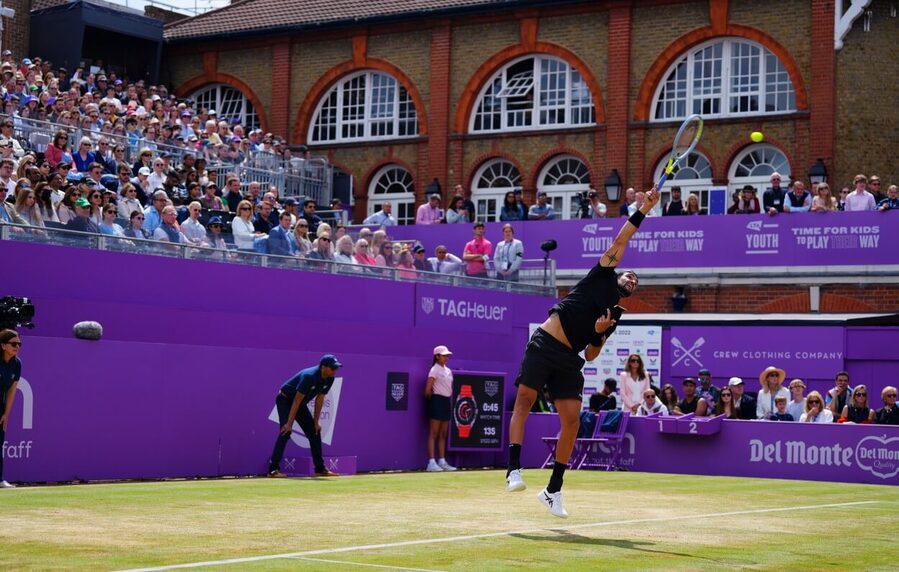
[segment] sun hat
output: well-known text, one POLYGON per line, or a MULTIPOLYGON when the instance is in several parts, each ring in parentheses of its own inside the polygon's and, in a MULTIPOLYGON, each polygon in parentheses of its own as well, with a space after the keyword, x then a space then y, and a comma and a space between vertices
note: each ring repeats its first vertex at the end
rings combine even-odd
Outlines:
POLYGON ((767 387, 766 382, 768 375, 775 372, 778 376, 778 384, 782 385, 785 379, 786 375, 784 370, 773 366, 769 366, 760 374, 759 379, 760 383, 763 388, 767 387))

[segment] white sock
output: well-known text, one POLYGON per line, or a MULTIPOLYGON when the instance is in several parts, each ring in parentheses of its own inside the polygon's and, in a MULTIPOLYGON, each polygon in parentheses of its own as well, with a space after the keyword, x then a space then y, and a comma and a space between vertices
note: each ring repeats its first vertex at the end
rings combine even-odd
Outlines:
POLYGON ((430 458, 428 463, 430 464, 435 463, 436 463, 435 459, 434 458, 430 458))
POLYGON ((445 458, 440 458, 438 462, 438 464, 447 464, 445 458))

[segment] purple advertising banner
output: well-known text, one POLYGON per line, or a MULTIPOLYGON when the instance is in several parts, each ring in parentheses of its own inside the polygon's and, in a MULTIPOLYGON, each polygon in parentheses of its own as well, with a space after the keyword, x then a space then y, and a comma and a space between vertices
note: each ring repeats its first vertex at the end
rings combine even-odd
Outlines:
POLYGON ((772 365, 785 370, 789 378, 833 380, 836 373, 844 368, 844 329, 839 327, 779 327, 749 326, 737 328, 724 326, 671 326, 667 353, 668 372, 676 378, 696 376, 700 368, 710 369, 714 378, 726 381, 731 376, 742 377, 751 391, 758 390, 758 377, 765 368, 772 365))
MULTIPOLYGON (((422 283, 416 285, 415 325, 446 329, 472 331, 487 331, 500 332, 507 331, 514 322, 528 307, 533 308, 535 297, 488 290, 471 289, 422 283)), ((552 305, 551 301, 545 306, 546 310, 552 305)))
MULTIPOLYGON (((899 212, 888 211, 883 213, 810 213, 770 217, 765 215, 737 215, 694 217, 663 217, 646 219, 629 244, 623 263, 632 268, 722 268, 745 267, 886 265, 899 263, 899 251, 891 246, 899 243, 899 212)), ((610 245, 624 220, 619 218, 563 221, 528 221, 514 224, 515 236, 525 244, 525 258, 540 258, 538 246, 543 240, 557 240, 558 249, 552 253, 559 269, 582 269, 591 267, 610 245)), ((445 244, 451 252, 461 255, 465 243, 473 238, 471 225, 440 225, 420 226, 391 227, 390 234, 397 239, 418 239, 431 251, 439 244, 445 244)), ((493 242, 501 240, 501 223, 489 223, 485 235, 493 242)))
MULTIPOLYGON (((666 419, 630 417, 620 465, 628 470, 667 473, 752 477, 899 485, 899 427, 878 425, 817 424, 762 421, 723 421, 720 432, 712 435, 669 434, 660 432, 660 424, 666 419)), ((531 467, 540 466, 546 457, 547 448, 536 436, 555 435, 558 431, 558 417, 554 414, 531 414, 522 451, 522 464, 531 467)))

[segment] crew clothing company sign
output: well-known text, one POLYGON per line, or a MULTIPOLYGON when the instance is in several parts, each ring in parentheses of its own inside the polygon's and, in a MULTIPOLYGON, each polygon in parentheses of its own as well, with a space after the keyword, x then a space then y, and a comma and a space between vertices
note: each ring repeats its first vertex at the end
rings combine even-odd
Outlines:
POLYGON ((498 450, 502 448, 504 399, 504 377, 499 374, 455 373, 453 383, 453 396, 449 446, 450 450, 498 450))

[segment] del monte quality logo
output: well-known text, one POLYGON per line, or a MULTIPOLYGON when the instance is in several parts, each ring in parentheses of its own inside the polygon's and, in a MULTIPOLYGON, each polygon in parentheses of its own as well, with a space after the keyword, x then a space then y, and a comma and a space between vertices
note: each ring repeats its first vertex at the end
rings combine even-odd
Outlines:
POLYGON ((856 461, 859 467, 882 479, 891 478, 899 474, 899 437, 888 438, 884 436, 868 436, 861 440, 855 448, 856 461))

